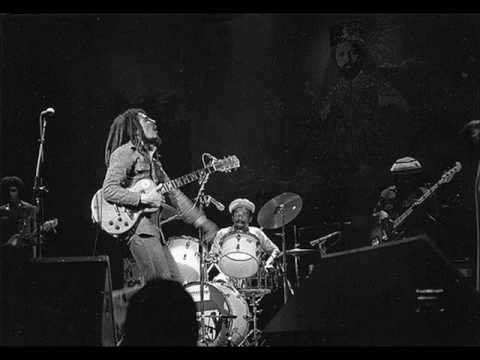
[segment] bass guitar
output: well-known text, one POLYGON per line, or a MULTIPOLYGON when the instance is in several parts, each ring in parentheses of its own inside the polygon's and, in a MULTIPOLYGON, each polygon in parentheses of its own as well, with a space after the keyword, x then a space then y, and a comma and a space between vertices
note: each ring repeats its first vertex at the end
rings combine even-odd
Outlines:
MULTIPOLYGON (((130 230, 137 222, 142 214, 159 211, 159 208, 150 208, 143 206, 135 208, 117 205, 106 201, 103 196, 103 190, 99 189, 92 198, 91 204, 92 218, 93 222, 98 223, 104 231, 114 236, 118 236, 130 230)), ((214 159, 212 163, 205 167, 178 178, 157 185, 150 179, 144 179, 140 180, 127 189, 140 194, 152 191, 156 191, 163 195, 168 192, 192 182, 204 178, 205 176, 214 172, 229 172, 239 167, 240 163, 239 159, 235 155, 220 159, 214 159)), ((161 207, 169 207, 166 203, 161 207)))
POLYGON ((438 189, 440 185, 450 182, 455 174, 461 171, 462 167, 460 162, 456 162, 455 166, 445 172, 436 183, 423 193, 423 195, 418 199, 400 215, 395 220, 391 220, 386 212, 382 210, 377 215, 378 224, 371 233, 370 238, 372 242, 372 245, 377 245, 382 242, 388 241, 399 237, 401 234, 399 230, 401 226, 405 221, 415 210, 417 208, 433 195, 434 192, 438 189))

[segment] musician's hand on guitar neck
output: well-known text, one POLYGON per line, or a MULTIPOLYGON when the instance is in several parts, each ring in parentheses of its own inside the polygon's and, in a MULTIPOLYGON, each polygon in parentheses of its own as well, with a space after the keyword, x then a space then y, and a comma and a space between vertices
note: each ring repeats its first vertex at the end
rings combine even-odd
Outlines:
POLYGON ((416 207, 420 205, 421 203, 422 205, 422 201, 421 201, 418 199, 414 201, 411 206, 414 207, 416 207))
POLYGON ((144 193, 141 194, 141 198, 140 202, 143 204, 153 207, 160 207, 163 205, 164 201, 163 196, 158 192, 154 190, 155 191, 151 191, 144 193))

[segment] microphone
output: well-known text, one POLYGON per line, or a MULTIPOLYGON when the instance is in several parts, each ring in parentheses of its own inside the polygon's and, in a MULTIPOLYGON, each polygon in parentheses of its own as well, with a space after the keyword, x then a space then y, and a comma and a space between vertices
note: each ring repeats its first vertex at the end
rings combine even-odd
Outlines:
POLYGON ((318 245, 316 244, 322 243, 331 238, 341 234, 341 232, 340 231, 336 231, 327 235, 314 240, 310 242, 310 245, 313 246, 318 245))
POLYGON ((222 211, 226 210, 225 209, 225 206, 220 202, 216 200, 216 199, 211 196, 209 196, 209 202, 213 203, 217 209, 217 210, 222 211))
POLYGON ((51 114, 52 116, 55 112, 56 111, 52 108, 50 107, 40 113, 42 115, 51 114))

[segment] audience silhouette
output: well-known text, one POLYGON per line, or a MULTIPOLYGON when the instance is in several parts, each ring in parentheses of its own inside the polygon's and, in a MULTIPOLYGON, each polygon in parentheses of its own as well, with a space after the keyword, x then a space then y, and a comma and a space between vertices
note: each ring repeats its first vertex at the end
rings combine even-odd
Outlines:
POLYGON ((149 281, 136 293, 131 298, 127 308, 127 314, 125 324, 125 335, 121 346, 196 346, 198 337, 198 323, 196 317, 196 306, 190 294, 185 290, 181 284, 175 281, 157 278, 149 281))

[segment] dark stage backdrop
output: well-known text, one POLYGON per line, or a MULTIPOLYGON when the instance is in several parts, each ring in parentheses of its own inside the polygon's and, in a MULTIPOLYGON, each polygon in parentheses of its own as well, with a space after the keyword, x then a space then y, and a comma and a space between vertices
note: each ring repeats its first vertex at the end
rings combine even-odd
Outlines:
MULTIPOLYGON (((209 152, 218 157, 234 154, 241 160, 241 169, 233 174, 213 174, 207 188, 208 192, 226 204, 236 197, 249 197, 260 208, 269 199, 285 191, 299 193, 304 201, 304 207, 294 224, 300 227, 316 225, 318 237, 337 227, 336 223, 350 223, 343 247, 364 246, 367 219, 381 189, 389 184, 388 170, 396 157, 413 156, 423 162, 426 180, 434 181, 457 160, 462 161, 465 170, 439 192, 442 204, 440 247, 451 257, 474 256, 473 160, 456 134, 462 125, 479 115, 478 69, 480 38, 478 16, 428 15, 383 15, 363 16, 238 14, 226 15, 8 15, 1 18, 2 55, 1 96, 1 176, 14 174, 23 178, 28 188, 32 188, 38 147, 38 114, 52 105, 57 113, 48 123, 44 175, 49 190, 45 203, 46 218, 59 217, 59 234, 51 238, 46 250, 49 256, 93 255, 96 232, 90 221, 90 199, 102 183, 105 172, 103 161, 104 142, 113 117, 130 107, 142 107, 159 121, 164 165, 172 178, 201 166, 201 152, 209 152), (360 58, 357 69, 342 68, 346 53, 352 46, 357 47, 360 58)), ((166 227, 169 236, 193 233, 192 228, 173 222, 166 227)), ((222 227, 229 223, 229 215, 210 208, 207 214, 222 227)), ((102 236, 97 248, 100 252, 112 246, 111 240, 102 236)), ((184 189, 192 197, 199 186, 191 184, 184 189)), ((294 246, 290 236, 288 247, 294 246)))

